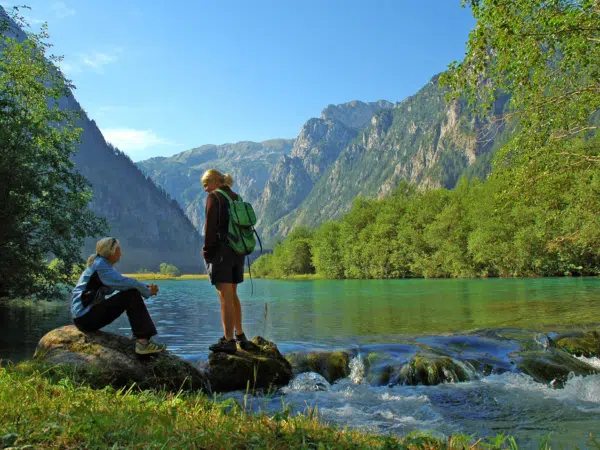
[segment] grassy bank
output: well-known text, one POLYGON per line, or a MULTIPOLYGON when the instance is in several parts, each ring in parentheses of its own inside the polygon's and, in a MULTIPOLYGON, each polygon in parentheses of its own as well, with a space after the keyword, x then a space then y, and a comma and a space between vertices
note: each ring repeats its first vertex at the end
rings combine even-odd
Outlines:
POLYGON ((338 448, 378 448, 383 449, 402 448, 419 449, 516 448, 512 439, 501 436, 486 442, 461 435, 442 440, 424 435, 412 434, 402 438, 381 436, 329 426, 318 419, 318 412, 310 409, 306 415, 294 415, 286 405, 282 405, 282 410, 272 415, 248 413, 244 406, 232 400, 223 401, 200 394, 170 394, 136 390, 92 389, 68 373, 49 368, 42 369, 30 362, 16 366, 0 367, 0 447, 31 445, 35 448, 182 448, 229 448, 313 448, 317 449, 338 448))
POLYGON ((124 274, 124 276, 137 279, 141 281, 168 280, 203 280, 208 279, 208 274, 186 274, 178 276, 173 276, 157 273, 140 273, 138 274, 124 274))

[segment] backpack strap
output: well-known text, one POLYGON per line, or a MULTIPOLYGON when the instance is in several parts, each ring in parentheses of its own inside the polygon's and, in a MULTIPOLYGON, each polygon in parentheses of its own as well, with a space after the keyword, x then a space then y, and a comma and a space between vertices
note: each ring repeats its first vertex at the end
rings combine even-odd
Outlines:
MULTIPOLYGON (((219 192, 220 193, 228 200, 230 208, 230 218, 234 212, 235 213, 237 221, 239 222, 239 217, 237 211, 233 206, 233 201, 231 198, 224 190, 220 189, 216 189, 215 192, 219 192)), ((241 197, 241 196, 238 195, 238 201, 243 201, 241 197)))
POLYGON ((232 199, 230 197, 224 190, 220 189, 216 189, 215 192, 217 192, 221 194, 227 199, 230 204, 232 203, 232 199))
MULTIPOLYGON (((229 201, 230 205, 233 201, 231 198, 224 190, 220 189, 216 189, 215 191, 220 193, 229 201)), ((239 201, 243 202, 243 201, 242 197, 238 194, 237 195, 237 201, 239 201)))

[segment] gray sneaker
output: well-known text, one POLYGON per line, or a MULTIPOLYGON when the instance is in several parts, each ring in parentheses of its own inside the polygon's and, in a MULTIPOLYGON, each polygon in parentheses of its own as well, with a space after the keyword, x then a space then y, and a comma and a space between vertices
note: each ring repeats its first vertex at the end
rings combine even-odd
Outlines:
POLYGON ((209 349, 214 352, 220 352, 224 353, 233 354, 237 351, 236 342, 234 339, 228 341, 223 335, 216 344, 209 346, 209 349))
POLYGON ((166 349, 166 345, 162 344, 158 344, 152 341, 149 341, 148 344, 143 344, 136 340, 135 352, 140 355, 147 355, 161 353, 166 349))
POLYGON ((235 338, 241 349, 246 351, 250 351, 258 349, 258 347, 252 342, 248 340, 245 334, 246 333, 243 333, 239 335, 235 335, 235 338))

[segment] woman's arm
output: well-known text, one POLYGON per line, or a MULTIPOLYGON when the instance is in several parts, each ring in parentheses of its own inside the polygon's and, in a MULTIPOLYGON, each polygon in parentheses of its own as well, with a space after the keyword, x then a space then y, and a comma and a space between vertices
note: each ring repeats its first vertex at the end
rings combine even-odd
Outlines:
POLYGON ((120 290, 137 289, 144 298, 150 298, 151 293, 147 285, 139 282, 135 279, 126 277, 117 272, 113 267, 104 260, 102 260, 95 269, 102 283, 107 286, 114 289, 120 290))

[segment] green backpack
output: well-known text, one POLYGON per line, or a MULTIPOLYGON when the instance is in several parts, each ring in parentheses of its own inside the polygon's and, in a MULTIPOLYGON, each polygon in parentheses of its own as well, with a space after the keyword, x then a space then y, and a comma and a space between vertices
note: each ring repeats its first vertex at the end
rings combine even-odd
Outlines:
POLYGON ((226 192, 220 189, 215 190, 223 195, 229 201, 229 221, 227 237, 227 241, 229 245, 237 254, 244 255, 250 255, 254 250, 256 246, 256 239, 257 237, 262 251, 262 244, 254 228, 256 222, 256 215, 250 203, 243 201, 242 197, 238 195, 238 200, 232 200, 226 192))

